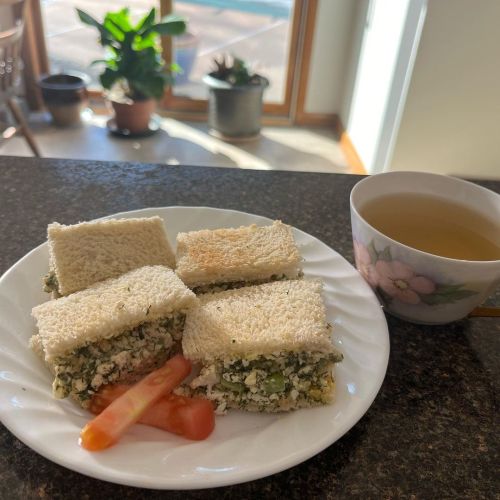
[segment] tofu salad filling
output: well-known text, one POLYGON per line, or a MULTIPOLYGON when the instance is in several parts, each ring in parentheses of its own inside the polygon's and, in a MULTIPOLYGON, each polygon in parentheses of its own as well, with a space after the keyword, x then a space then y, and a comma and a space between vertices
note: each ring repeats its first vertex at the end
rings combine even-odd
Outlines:
POLYGON ((224 413, 227 408, 237 408, 249 411, 265 411, 270 412, 286 411, 292 408, 315 406, 331 403, 333 394, 334 382, 332 371, 333 364, 342 361, 343 357, 340 352, 329 353, 311 352, 285 352, 248 359, 239 359, 219 360, 202 368, 199 375, 189 384, 195 394, 215 401, 217 405, 217 413, 224 413))
POLYGON ((55 272, 51 270, 43 278, 43 283, 44 285, 43 290, 48 293, 53 293, 51 292, 59 293, 59 284, 55 272))
POLYGON ((245 281, 237 281, 221 283, 210 284, 204 285, 200 285, 193 288, 193 292, 198 295, 202 294, 222 292, 223 291, 237 289, 247 286, 251 286, 258 285, 270 282, 287 280, 288 279, 298 279, 304 276, 301 271, 295 278, 289 278, 284 274, 279 275, 275 274, 268 279, 245 281))
POLYGON ((68 355, 59 357, 55 361, 55 378, 53 384, 53 393, 56 398, 62 399, 71 394, 79 401, 82 406, 87 406, 91 397, 103 385, 119 382, 131 382, 139 375, 150 371, 163 363, 176 352, 180 350, 180 343, 185 320, 185 314, 178 314, 150 322, 145 322, 111 339, 105 339, 80 347, 68 355))

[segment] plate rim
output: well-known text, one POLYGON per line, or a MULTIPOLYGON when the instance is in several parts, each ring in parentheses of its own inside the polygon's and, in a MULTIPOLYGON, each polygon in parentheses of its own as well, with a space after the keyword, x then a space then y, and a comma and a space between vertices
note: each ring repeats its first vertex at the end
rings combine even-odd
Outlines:
MULTIPOLYGON (((203 483, 189 484, 190 478, 151 484, 157 478, 153 477, 146 478, 142 475, 127 477, 117 474, 115 470, 106 468, 94 463, 94 467, 86 467, 86 463, 69 464, 37 443, 27 439, 5 420, 4 406, 0 404, 0 421, 12 434, 24 444, 43 457, 65 468, 92 478, 127 486, 158 490, 195 490, 241 484, 273 475, 300 464, 320 453, 339 440, 362 419, 375 400, 386 377, 390 354, 390 336, 386 317, 380 308, 380 316, 383 328, 383 348, 384 358, 379 361, 381 374, 377 383, 373 386, 369 396, 364 398, 355 419, 341 422, 340 432, 337 427, 336 437, 323 440, 308 448, 274 461, 264 472, 258 467, 251 471, 240 470, 221 476, 203 476, 203 483)), ((141 212, 160 211, 175 209, 202 210, 214 210, 222 213, 229 212, 236 215, 248 216, 272 223, 273 219, 268 217, 239 210, 207 206, 187 205, 174 205, 170 206, 146 207, 118 212, 91 220, 102 220, 114 218, 135 216, 139 217, 141 212)), ((373 291, 351 263, 342 255, 317 237, 290 224, 292 229, 322 245, 356 273, 360 283, 377 303, 379 302, 373 291)), ((29 251, 8 268, 0 277, 0 289, 10 273, 12 272, 34 253, 47 245, 46 240, 29 251)))

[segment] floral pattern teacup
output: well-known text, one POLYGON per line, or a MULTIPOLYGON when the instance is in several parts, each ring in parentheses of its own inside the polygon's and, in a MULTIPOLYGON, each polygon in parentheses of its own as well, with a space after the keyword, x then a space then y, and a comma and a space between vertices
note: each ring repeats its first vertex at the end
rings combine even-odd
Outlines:
POLYGON ((394 315, 415 323, 437 324, 446 323, 463 318, 490 295, 500 282, 500 261, 464 261, 437 256, 411 248, 387 237, 371 226, 360 216, 359 209, 367 202, 384 195, 405 192, 426 194, 445 197, 464 204, 494 220, 500 221, 500 195, 471 183, 450 177, 416 172, 394 172, 369 177, 358 183, 351 192, 351 216, 355 261, 359 272, 376 293, 385 310, 394 315))

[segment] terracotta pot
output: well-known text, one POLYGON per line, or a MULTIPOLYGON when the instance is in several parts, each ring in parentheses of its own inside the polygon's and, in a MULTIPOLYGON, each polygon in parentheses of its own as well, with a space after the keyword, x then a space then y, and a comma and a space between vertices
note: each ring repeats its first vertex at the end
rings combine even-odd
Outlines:
POLYGON ((115 114, 115 122, 117 129, 126 130, 131 134, 137 134, 148 130, 151 116, 156 106, 156 101, 153 99, 148 99, 146 100, 136 101, 129 103, 115 101, 111 101, 115 114))

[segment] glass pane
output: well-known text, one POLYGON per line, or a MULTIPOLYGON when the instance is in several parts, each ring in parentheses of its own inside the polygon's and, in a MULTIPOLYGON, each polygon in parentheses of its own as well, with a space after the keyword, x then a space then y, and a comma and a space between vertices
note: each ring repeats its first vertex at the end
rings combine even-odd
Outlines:
POLYGON ((92 79, 92 88, 100 87, 98 77, 102 69, 98 66, 90 66, 92 61, 103 57, 103 50, 98 41, 98 34, 97 30, 82 24, 76 13, 77 7, 93 16, 101 22, 106 12, 120 10, 126 5, 130 8, 133 18, 138 19, 153 7, 158 5, 158 0, 134 0, 125 2, 116 0, 103 2, 99 0, 43 0, 41 2, 48 53, 51 68, 51 72, 59 72, 72 70, 81 71, 89 75, 92 79))
POLYGON ((183 74, 177 77, 177 83, 173 90, 174 95, 198 99, 206 99, 207 91, 201 80, 203 75, 213 70, 213 58, 224 53, 236 55, 248 62, 252 70, 270 79, 270 86, 263 95, 266 102, 283 103, 285 98, 288 57, 294 0, 181 0, 173 2, 174 11, 187 17, 189 33, 174 39, 174 57, 184 70, 183 74))

